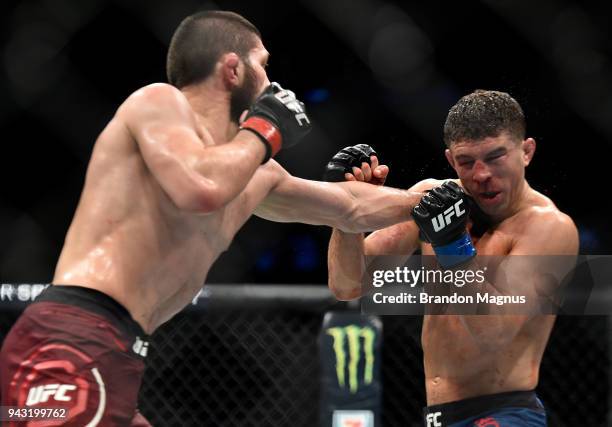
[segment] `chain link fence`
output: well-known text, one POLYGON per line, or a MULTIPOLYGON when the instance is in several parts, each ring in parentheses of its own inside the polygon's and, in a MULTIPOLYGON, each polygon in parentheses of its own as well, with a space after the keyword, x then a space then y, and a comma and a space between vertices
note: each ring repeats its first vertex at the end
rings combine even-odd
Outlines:
MULTIPOLYGON (((154 426, 319 426, 319 394, 320 372, 317 341, 324 313, 329 309, 344 309, 347 305, 334 303, 323 287, 244 286, 235 288, 231 295, 213 292, 205 301, 190 307, 163 326, 154 334, 152 348, 147 359, 148 366, 140 397, 140 409, 154 426), (226 299, 216 306, 214 298, 226 299)), ((609 330, 606 317, 558 317, 542 364, 539 394, 547 408, 550 426, 607 426, 609 354, 607 346, 609 330)), ((421 426, 421 409, 425 402, 420 338, 421 318, 406 316, 383 316, 382 377, 383 385, 382 408, 384 426, 421 426)), ((23 306, 3 304, 0 319, 0 339, 4 338, 23 306)), ((223 286, 211 287, 223 291, 223 286)))

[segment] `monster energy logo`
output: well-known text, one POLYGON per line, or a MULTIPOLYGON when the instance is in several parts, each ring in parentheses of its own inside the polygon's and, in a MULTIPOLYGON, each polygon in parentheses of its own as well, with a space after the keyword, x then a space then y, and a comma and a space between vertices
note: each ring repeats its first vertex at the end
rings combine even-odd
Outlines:
POLYGON ((348 386, 351 393, 356 393, 359 387, 358 376, 358 370, 361 352, 361 344, 363 339, 364 367, 363 383, 368 385, 372 383, 373 378, 374 358, 374 344, 376 333, 372 327, 361 327, 354 325, 350 325, 342 327, 333 327, 326 330, 327 334, 333 337, 333 346, 336 358, 336 371, 339 387, 346 387, 346 374, 348 371, 348 386), (348 362, 345 350, 345 337, 348 350, 348 362))

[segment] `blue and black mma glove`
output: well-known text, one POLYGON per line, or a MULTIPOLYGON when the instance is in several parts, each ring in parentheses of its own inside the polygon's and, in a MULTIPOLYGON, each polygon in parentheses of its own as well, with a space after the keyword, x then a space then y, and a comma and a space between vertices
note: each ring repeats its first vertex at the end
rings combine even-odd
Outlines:
POLYGON ((440 186, 434 188, 426 193, 412 211, 412 215, 421 232, 420 234, 424 241, 431 243, 440 265, 444 268, 451 268, 468 261, 476 255, 476 250, 473 245, 469 234, 466 228, 469 212, 469 207, 467 203, 467 196, 459 185, 452 181, 448 181, 440 186))

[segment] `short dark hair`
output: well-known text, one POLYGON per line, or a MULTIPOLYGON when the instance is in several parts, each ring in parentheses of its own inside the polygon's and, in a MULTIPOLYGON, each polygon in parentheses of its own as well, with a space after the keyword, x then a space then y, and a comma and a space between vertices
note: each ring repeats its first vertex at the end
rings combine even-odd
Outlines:
POLYGON ((454 142, 479 140, 489 137, 498 137, 503 131, 508 132, 513 139, 521 140, 525 138, 526 127, 524 113, 518 102, 507 93, 489 90, 477 90, 463 97, 449 110, 444 126, 444 142, 449 148, 454 142))
POLYGON ((248 52, 255 47, 256 40, 261 37, 259 30, 249 21, 236 13, 225 11, 203 11, 189 16, 182 21, 174 33, 169 48, 167 58, 167 76, 169 83, 179 88, 202 81, 212 74, 215 64, 224 53, 234 52, 244 60, 248 62, 248 52))

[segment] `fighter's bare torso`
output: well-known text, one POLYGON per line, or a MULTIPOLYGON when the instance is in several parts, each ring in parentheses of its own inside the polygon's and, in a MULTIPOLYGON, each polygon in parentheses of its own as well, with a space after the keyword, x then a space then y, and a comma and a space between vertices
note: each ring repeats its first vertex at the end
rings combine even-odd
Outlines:
MULTIPOLYGON (((422 339, 427 397, 428 405, 436 404, 464 399, 475 396, 511 391, 534 389, 537 384, 541 359, 554 322, 554 316, 537 316, 530 319, 523 325, 516 336, 504 347, 488 347, 475 339, 462 321, 461 316, 445 315, 424 316, 422 339)), ((560 213, 549 199, 529 188, 529 198, 524 208, 487 231, 480 239, 473 239, 479 255, 506 255, 511 252, 515 243, 524 231, 527 222, 533 220, 534 216, 551 214, 555 215, 560 213)), ((434 255, 431 245, 423 243, 421 248, 423 255, 434 255)), ((486 322, 490 316, 476 316, 486 322)))
MULTIPOLYGON (((68 233, 53 279, 54 284, 78 285, 97 289, 109 295, 126 307, 133 317, 147 332, 151 332, 187 305, 201 288, 211 265, 221 253, 227 249, 236 233, 276 183, 279 165, 272 160, 259 168, 245 189, 225 207, 208 214, 196 214, 182 211, 175 205, 149 171, 136 141, 128 128, 120 109, 98 138, 93 151, 80 201, 68 233)), ((200 125, 196 131, 204 145, 213 144, 211 135, 200 125)))
MULTIPOLYGON (((137 91, 124 102, 96 142, 90 162, 82 195, 57 266, 53 283, 94 288, 112 297, 126 308, 148 334, 188 304, 201 288, 211 265, 222 252, 227 249, 237 231, 253 213, 268 220, 330 226, 356 233, 382 228, 406 221, 410 207, 416 203, 419 194, 356 182, 330 183, 311 181, 292 176, 272 159, 260 165, 265 156, 265 146, 256 134, 248 130, 239 131, 237 124, 230 120, 230 93, 216 80, 206 80, 201 84, 181 90, 166 84, 152 84, 137 91)), ((295 135, 289 133, 286 143, 295 143, 295 135)))

